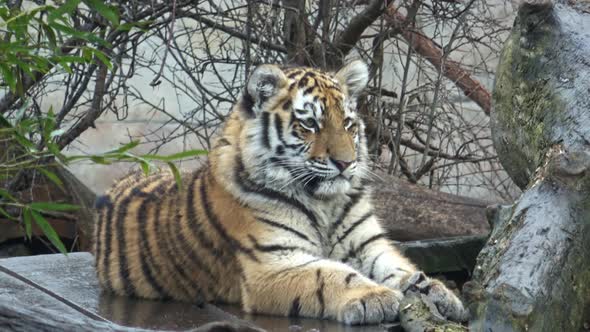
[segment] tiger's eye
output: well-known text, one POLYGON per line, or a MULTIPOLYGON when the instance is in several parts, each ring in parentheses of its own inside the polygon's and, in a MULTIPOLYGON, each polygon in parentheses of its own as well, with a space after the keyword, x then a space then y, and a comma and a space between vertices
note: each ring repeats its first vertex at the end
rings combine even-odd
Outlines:
POLYGON ((315 131, 317 127, 316 121, 312 118, 308 118, 304 120, 300 120, 300 124, 306 129, 311 131, 315 131))
POLYGON ((347 130, 353 129, 357 126, 356 125, 353 120, 354 119, 348 118, 347 117, 344 121, 344 128, 347 130))

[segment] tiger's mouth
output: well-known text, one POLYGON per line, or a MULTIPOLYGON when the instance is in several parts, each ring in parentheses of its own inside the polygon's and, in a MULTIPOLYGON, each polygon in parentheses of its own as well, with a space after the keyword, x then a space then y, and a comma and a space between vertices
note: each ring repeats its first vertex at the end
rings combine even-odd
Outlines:
POLYGON ((314 175, 307 181, 304 184, 305 187, 309 187, 314 188, 323 183, 327 184, 334 183, 338 181, 344 181, 348 182, 351 180, 352 176, 348 177, 343 174, 338 174, 334 176, 314 175))

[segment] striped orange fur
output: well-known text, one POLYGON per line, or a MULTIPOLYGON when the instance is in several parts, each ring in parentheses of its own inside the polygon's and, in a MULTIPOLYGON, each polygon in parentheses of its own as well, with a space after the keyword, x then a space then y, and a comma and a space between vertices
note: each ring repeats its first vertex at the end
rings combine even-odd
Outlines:
POLYGON ((363 181, 367 171, 367 151, 363 124, 355 109, 355 100, 368 81, 368 71, 363 62, 351 62, 335 74, 309 68, 282 68, 272 65, 259 66, 252 74, 240 99, 236 104, 204 167, 183 177, 183 188, 179 191, 171 174, 162 172, 148 176, 136 173, 123 178, 104 196, 98 200, 95 251, 98 278, 103 287, 118 294, 157 299, 174 299, 192 302, 222 302, 239 304, 247 312, 335 319, 348 324, 369 324, 396 319, 403 290, 410 288, 423 290, 437 305, 442 314, 457 320, 465 319, 466 312, 458 298, 438 281, 425 277, 390 244, 373 212, 370 190, 363 181))

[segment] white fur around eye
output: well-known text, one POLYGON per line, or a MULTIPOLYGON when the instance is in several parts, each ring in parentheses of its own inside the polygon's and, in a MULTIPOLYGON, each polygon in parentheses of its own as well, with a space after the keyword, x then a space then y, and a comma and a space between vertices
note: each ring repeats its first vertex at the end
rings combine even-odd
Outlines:
POLYGON ((353 119, 349 118, 346 118, 344 121, 344 127, 347 131, 354 123, 353 119))
POLYGON ((306 118, 308 119, 300 120, 300 125, 305 129, 311 132, 316 132, 317 125, 316 121, 312 118, 306 118))

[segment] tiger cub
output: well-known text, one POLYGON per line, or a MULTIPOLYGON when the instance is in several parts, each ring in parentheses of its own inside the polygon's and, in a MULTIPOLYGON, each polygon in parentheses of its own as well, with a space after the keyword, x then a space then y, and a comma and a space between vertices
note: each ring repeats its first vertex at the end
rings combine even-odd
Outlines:
POLYGON ((374 214, 369 189, 362 184, 368 168, 366 140, 363 123, 355 109, 355 100, 368 82, 368 68, 362 61, 355 61, 333 74, 310 68, 283 68, 273 65, 261 65, 254 70, 240 99, 235 105, 221 135, 210 153, 207 165, 183 178, 183 187, 179 191, 172 176, 164 172, 148 176, 133 174, 122 180, 97 201, 97 219, 95 252, 98 277, 103 288, 119 294, 156 299, 174 299, 195 302, 219 302, 240 304, 245 312, 334 319, 347 324, 372 324, 396 319, 405 288, 420 289, 431 298, 443 315, 458 321, 466 319, 467 312, 458 298, 439 281, 427 278, 392 246, 374 214))

